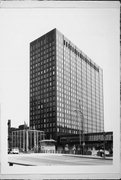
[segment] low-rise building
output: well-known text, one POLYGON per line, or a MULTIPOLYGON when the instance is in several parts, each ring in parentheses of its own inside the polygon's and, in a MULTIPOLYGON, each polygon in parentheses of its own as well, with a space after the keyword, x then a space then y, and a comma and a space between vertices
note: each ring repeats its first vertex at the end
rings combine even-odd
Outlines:
POLYGON ((45 135, 43 131, 36 130, 26 129, 21 130, 19 129, 15 131, 12 131, 12 148, 16 148, 16 147, 18 148, 20 152, 26 152, 30 151, 34 152, 38 152, 40 147, 40 141, 44 139, 45 139, 45 135))
POLYGON ((20 152, 27 152, 29 151, 38 152, 40 147, 40 141, 44 139, 45 139, 45 135, 44 131, 43 131, 32 129, 29 128, 26 123, 25 123, 21 125, 20 124, 18 128, 12 127, 11 126, 11 120, 8 120, 8 152, 9 152, 13 149, 18 148, 20 152))

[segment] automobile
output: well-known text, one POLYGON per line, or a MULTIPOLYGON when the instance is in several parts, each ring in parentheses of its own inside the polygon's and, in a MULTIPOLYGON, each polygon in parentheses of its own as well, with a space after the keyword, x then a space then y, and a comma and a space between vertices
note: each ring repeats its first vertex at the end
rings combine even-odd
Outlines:
POLYGON ((19 154, 19 149, 17 148, 13 148, 11 152, 11 154, 19 154))
POLYGON ((98 156, 104 157, 104 152, 105 154, 105 156, 109 156, 110 152, 109 154, 109 151, 105 150, 105 151, 101 149, 101 151, 100 149, 97 153, 98 156))

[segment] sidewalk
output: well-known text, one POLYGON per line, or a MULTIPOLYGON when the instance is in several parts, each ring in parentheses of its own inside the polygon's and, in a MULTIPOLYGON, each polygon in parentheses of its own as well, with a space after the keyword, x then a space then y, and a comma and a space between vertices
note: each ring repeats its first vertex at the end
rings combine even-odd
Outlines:
POLYGON ((84 155, 70 154, 63 154, 64 156, 68 156, 82 158, 89 158, 96 159, 109 160, 113 160, 113 157, 104 157, 106 158, 98 156, 84 155))

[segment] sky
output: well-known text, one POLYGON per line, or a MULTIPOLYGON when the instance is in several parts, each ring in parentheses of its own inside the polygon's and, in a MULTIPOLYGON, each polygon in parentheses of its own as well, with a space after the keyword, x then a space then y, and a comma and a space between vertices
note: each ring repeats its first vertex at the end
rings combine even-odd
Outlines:
POLYGON ((89 57, 103 69, 104 100, 104 126, 106 131, 113 131, 115 125, 117 120, 116 112, 118 107, 119 89, 119 22, 118 11, 114 8, 99 8, 90 8, 77 9, 71 8, 58 8, 50 9, 46 8, 44 9, 1 9, 0 14, 0 59, 0 99, 1 107, 4 106, 6 114, 6 124, 8 119, 11 119, 12 125, 16 127, 25 122, 29 124, 29 55, 29 46, 30 42, 46 33, 54 28, 56 28, 75 44, 80 49, 89 57))

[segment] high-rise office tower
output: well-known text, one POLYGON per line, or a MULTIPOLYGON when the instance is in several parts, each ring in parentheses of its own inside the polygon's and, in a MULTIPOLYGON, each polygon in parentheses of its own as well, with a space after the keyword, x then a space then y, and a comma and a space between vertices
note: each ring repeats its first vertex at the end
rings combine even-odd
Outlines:
POLYGON ((56 139, 59 135, 64 134, 78 134, 82 129, 84 133, 93 132, 100 132, 104 130, 104 120, 103 97, 103 73, 101 68, 97 65, 88 57, 76 46, 61 33, 56 29, 52 30, 39 38, 35 40, 30 43, 30 127, 34 127, 39 130, 42 130, 52 138, 56 139))

